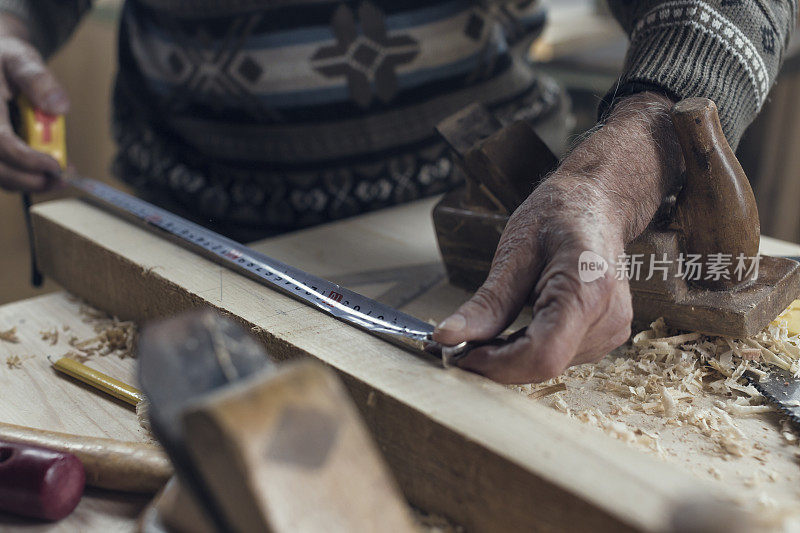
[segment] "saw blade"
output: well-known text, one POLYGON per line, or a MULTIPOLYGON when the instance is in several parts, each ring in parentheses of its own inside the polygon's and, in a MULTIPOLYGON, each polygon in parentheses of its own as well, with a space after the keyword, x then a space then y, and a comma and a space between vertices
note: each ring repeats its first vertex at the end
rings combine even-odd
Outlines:
POLYGON ((750 383, 770 401, 777 405, 782 412, 788 415, 797 428, 800 429, 800 379, 793 376, 790 372, 780 369, 770 369, 766 376, 760 378, 754 374, 750 373, 745 374, 750 383))

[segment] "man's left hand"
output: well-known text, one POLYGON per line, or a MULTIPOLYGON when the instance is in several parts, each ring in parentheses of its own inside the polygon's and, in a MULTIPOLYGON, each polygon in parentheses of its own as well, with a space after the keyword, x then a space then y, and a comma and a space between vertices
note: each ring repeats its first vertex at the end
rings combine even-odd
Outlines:
POLYGON ((433 339, 450 346, 464 341, 493 339, 512 323, 525 303, 533 302, 533 318, 524 335, 503 346, 487 346, 473 350, 458 365, 504 383, 527 383, 549 379, 562 373, 568 366, 598 360, 629 338, 632 309, 627 279, 617 276, 615 264, 626 243, 642 233, 681 174, 683 162, 669 114, 673 101, 657 93, 644 93, 621 100, 603 126, 578 145, 553 174, 535 190, 510 219, 499 244, 488 278, 475 295, 437 328, 433 339), (609 266, 598 279, 580 279, 579 260, 586 251, 588 258, 609 266))

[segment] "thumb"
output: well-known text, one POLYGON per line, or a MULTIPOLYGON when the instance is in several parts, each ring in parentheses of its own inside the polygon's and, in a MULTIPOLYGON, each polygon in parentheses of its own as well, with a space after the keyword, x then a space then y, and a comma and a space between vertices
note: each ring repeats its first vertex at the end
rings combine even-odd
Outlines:
POLYGON ((42 57, 34 47, 26 43, 18 42, 3 53, 6 78, 11 85, 16 88, 29 99, 34 106, 51 115, 63 115, 69 110, 69 99, 65 90, 45 64, 42 57))
POLYGON ((490 274, 485 283, 479 288, 471 299, 465 303, 454 313, 437 326, 433 336, 434 340, 446 345, 455 345, 465 341, 491 339, 503 331, 516 317, 527 299, 531 284, 530 274, 509 271, 501 272, 495 269, 490 274))

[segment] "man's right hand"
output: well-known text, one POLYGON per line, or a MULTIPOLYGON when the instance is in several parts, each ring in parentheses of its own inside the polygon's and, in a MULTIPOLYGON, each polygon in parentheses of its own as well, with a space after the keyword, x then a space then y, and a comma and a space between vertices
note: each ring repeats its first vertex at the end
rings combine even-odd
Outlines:
POLYGON ((29 42, 27 29, 22 21, 12 15, 2 14, 0 18, 0 100, 0 188, 12 191, 41 192, 60 185, 60 166, 54 158, 31 148, 14 133, 8 109, 10 100, 20 94, 24 94, 33 105, 47 114, 58 115, 65 114, 70 106, 66 92, 46 66, 40 53, 29 42))

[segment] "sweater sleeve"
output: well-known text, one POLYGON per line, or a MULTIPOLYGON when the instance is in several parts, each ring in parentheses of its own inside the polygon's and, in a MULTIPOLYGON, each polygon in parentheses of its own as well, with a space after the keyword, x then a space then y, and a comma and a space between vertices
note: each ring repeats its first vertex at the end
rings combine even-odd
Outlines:
POLYGON ((27 24, 30 30, 32 42, 46 58, 56 51, 69 37, 79 22, 83 14, 91 8, 93 0, 0 0, 0 12, 10 13, 19 17, 27 24))
POLYGON ((723 129, 730 144, 735 149, 743 133, 759 112, 775 79, 797 20, 797 0, 695 0, 661 1, 608 0, 611 10, 631 39, 622 76, 601 103, 600 113, 603 117, 618 98, 646 90, 661 91, 676 99, 699 96, 714 100, 718 108, 723 129))

